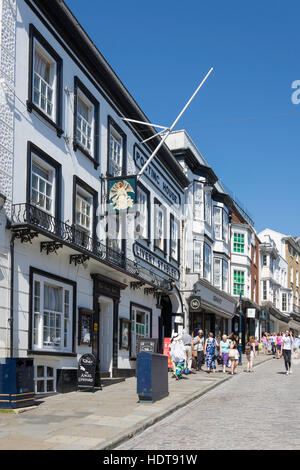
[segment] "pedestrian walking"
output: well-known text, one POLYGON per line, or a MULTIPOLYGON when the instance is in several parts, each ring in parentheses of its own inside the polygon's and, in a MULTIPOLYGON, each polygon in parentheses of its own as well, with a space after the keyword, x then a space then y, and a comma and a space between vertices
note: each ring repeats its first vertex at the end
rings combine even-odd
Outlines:
POLYGON ((183 329, 182 332, 182 340, 185 348, 187 361, 187 368, 189 372, 187 373, 190 373, 192 365, 192 338, 190 334, 188 334, 186 329, 183 329))
POLYGON ((274 359, 276 356, 276 334, 274 331, 272 334, 272 343, 271 341, 272 348, 272 352, 274 359))
POLYGON ((290 331, 286 329, 286 331, 282 338, 282 352, 284 359, 286 371, 286 375, 290 374, 292 373, 291 366, 291 356, 293 345, 293 337, 290 331))
POLYGON ((196 338, 194 339, 193 344, 194 346, 197 350, 197 371, 201 371, 202 365, 203 365, 205 361, 204 354, 204 334, 203 330, 198 330, 198 333, 196 338))
POLYGON ((276 346, 277 359, 280 359, 282 356, 282 340, 283 334, 280 330, 277 335, 275 344, 276 346))
POLYGON ((174 365, 173 372, 174 370, 174 375, 177 380, 182 378, 182 374, 184 369, 186 358, 186 353, 184 345, 182 340, 182 336, 177 333, 176 332, 173 336, 170 351, 171 358, 174 365))
POLYGON ((222 339, 220 342, 220 356, 222 359, 223 369, 223 373, 226 373, 226 367, 230 365, 228 364, 229 356, 229 352, 230 342, 231 342, 227 336, 228 335, 224 335, 223 334, 222 339))
POLYGON ((215 364, 215 353, 216 341, 212 332, 210 332, 208 337, 205 342, 204 349, 204 354, 206 357, 207 372, 210 373, 211 368, 215 374, 216 367, 215 364))
POLYGON ((268 339, 266 331, 265 333, 264 331, 262 337, 261 341, 263 349, 263 352, 265 356, 268 352, 268 339))
POLYGON ((246 345, 245 351, 247 358, 247 372, 253 372, 253 365, 255 354, 255 341, 253 336, 250 336, 249 341, 246 345))
POLYGON ((220 333, 216 339, 215 354, 215 360, 216 360, 218 365, 222 365, 223 364, 222 357, 220 354, 220 343, 222 339, 222 335, 221 337, 220 333))
POLYGON ((238 337, 233 334, 232 333, 231 340, 231 341, 229 349, 229 358, 231 362, 231 375, 233 375, 236 373, 235 371, 238 364, 239 357, 238 346, 238 341, 239 341, 238 337))

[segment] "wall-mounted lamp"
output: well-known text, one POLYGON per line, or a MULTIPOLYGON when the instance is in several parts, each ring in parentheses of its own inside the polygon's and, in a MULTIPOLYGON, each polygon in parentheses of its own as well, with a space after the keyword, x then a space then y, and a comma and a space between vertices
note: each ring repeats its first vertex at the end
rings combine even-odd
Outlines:
POLYGON ((0 210, 2 210, 6 201, 6 196, 1 193, 0 194, 0 210))

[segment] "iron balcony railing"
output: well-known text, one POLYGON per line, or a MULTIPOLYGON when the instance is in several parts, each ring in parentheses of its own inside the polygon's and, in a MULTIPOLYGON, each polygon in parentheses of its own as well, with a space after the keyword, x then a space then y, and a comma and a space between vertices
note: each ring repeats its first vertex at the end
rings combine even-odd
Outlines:
POLYGON ((100 262, 123 271, 131 276, 160 289, 167 290, 166 285, 167 280, 136 262, 126 257, 123 252, 113 249, 93 238, 73 225, 69 225, 47 213, 35 206, 26 203, 12 205, 11 228, 16 231, 25 227, 44 235, 54 240, 72 248, 77 251, 100 262))

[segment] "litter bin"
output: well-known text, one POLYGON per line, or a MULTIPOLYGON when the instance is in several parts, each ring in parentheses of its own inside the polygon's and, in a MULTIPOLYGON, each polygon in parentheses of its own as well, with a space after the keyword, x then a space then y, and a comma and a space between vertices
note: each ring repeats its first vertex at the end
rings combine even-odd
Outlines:
POLYGON ((0 358, 0 408, 5 409, 26 407, 34 404, 34 378, 33 359, 25 358, 0 358))
POLYGON ((137 358, 137 392, 140 402, 154 402, 168 396, 168 357, 164 355, 146 352, 141 352, 137 358))

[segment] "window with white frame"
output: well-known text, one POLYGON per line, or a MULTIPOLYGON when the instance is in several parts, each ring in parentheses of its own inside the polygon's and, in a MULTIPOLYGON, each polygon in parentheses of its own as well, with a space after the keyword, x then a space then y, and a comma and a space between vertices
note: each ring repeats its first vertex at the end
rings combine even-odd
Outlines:
POLYGON ((263 300, 267 300, 267 282, 265 279, 262 283, 263 291, 263 300))
POLYGON ((148 239, 149 229, 149 225, 148 227, 149 222, 148 218, 149 214, 149 209, 148 205, 149 203, 148 198, 148 194, 139 186, 137 186, 136 203, 136 214, 135 225, 137 234, 137 238, 142 239, 148 239))
POLYGON ((170 219, 170 255, 174 260, 178 261, 178 252, 179 232, 179 228, 178 223, 175 219, 171 214, 170 219))
POLYGON ((299 271, 296 271, 296 286, 299 287, 299 271))
POLYGON ((213 211, 214 231, 214 235, 216 240, 222 240, 222 208, 220 207, 214 206, 213 211))
POLYGON ((165 230, 166 224, 166 219, 165 221, 166 216, 165 211, 163 207, 157 203, 155 205, 155 223, 154 227, 155 233, 155 247, 161 249, 159 250, 164 251, 165 245, 165 241, 166 235, 165 237, 166 228, 165 230))
POLYGON ((229 225, 228 214, 223 208, 223 241, 226 243, 228 243, 228 234, 229 232, 228 227, 229 225))
POLYGON ((108 251, 108 255, 114 256, 114 252, 120 253, 122 250, 122 223, 124 223, 124 220, 119 213, 115 213, 115 214, 110 212, 107 217, 107 230, 108 234, 107 239, 107 246, 113 250, 113 252, 108 251))
POLYGON ((213 278, 213 285, 218 288, 221 289, 222 287, 222 260, 219 258, 214 258, 213 278))
POLYGON ((290 283, 294 283, 293 274, 294 276, 293 271, 293 266, 290 266, 290 283))
POLYGON ((245 275, 244 271, 236 270, 234 270, 233 275, 233 294, 236 295, 244 295, 245 283, 245 275))
POLYGON ((282 293, 282 311, 285 312, 287 311, 287 295, 286 293, 282 293))
POLYGON ((123 150, 123 138, 112 125, 110 125, 109 146, 109 158, 108 167, 109 165, 108 171, 111 176, 120 176, 122 172, 123 150))
POLYGON ((212 206, 211 200, 212 202, 211 195, 211 188, 207 188, 204 192, 205 196, 205 208, 204 210, 205 214, 205 218, 204 216, 205 222, 209 225, 211 225, 212 213, 211 215, 212 210, 211 206, 212 206))
POLYGON ((255 303, 256 295, 256 279, 253 279, 253 295, 252 299, 255 303))
POLYGON ((224 260, 223 259, 222 266, 222 287, 223 291, 228 292, 228 262, 224 260))
POLYGON ((72 348, 72 326, 73 290, 73 286, 34 273, 33 282, 33 336, 32 340, 33 346, 33 350, 50 351, 71 352, 72 348))
POLYGON ((204 216, 203 217, 204 211, 204 201, 203 188, 203 184, 195 181, 194 184, 193 205, 194 219, 201 220, 203 220, 204 216))
POLYGON ((93 196, 78 185, 76 187, 76 223, 79 228, 84 231, 91 235, 92 231, 93 215, 93 196))
POLYGON ((91 155, 93 155, 94 141, 94 106, 83 94, 78 88, 77 97, 77 108, 76 131, 76 142, 85 150, 91 155))
POLYGON ((244 234, 236 232, 234 232, 233 241, 233 251, 236 253, 244 253, 245 247, 245 239, 244 234))
POLYGON ((137 354, 137 348, 139 339, 149 338, 151 334, 151 311, 145 308, 138 306, 132 305, 131 310, 131 356, 136 358, 137 354))
POLYGON ((55 206, 55 169, 38 157, 38 156, 33 154, 31 162, 31 189, 30 187, 31 194, 30 199, 30 203, 38 207, 42 210, 54 216, 55 206))
POLYGON ((33 65, 33 88, 32 93, 33 99, 33 103, 50 118, 54 121, 55 111, 55 98, 56 76, 56 62, 36 40, 34 42, 33 65))
POLYGON ((203 276, 206 280, 211 281, 211 247, 206 243, 204 243, 204 255, 203 276))
POLYGON ((267 255, 263 255, 262 260, 262 262, 263 266, 267 266, 267 255))
POLYGON ((193 266, 193 271, 196 273, 202 273, 202 252, 203 246, 201 242, 195 240, 194 243, 194 247, 193 266))
POLYGON ((37 365, 34 369, 35 394, 41 394, 55 392, 56 388, 55 373, 55 369, 46 365, 37 365))

